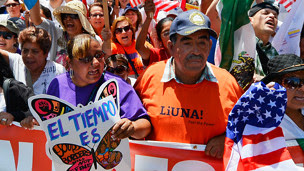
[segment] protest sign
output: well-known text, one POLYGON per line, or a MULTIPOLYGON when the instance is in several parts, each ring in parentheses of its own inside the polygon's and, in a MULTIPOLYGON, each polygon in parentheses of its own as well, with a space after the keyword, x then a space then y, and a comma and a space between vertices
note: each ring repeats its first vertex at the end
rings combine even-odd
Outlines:
POLYGON ((128 139, 112 139, 112 126, 120 119, 118 97, 119 99, 119 89, 115 80, 109 80, 102 85, 96 93, 96 97, 94 102, 90 102, 85 106, 79 105, 76 107, 69 103, 56 97, 47 95, 39 95, 29 98, 30 110, 44 131, 47 139, 47 143, 46 147, 48 156, 54 161, 55 170, 67 170, 71 171, 84 170, 110 169, 119 170, 130 170, 130 156, 128 139))

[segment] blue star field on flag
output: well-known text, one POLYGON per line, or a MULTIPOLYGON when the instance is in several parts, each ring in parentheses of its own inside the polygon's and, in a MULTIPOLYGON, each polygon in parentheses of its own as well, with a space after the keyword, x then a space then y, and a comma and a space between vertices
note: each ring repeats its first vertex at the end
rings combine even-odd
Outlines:
POLYGON ((238 101, 230 113, 228 119, 228 123, 226 132, 226 136, 231 139, 236 143, 241 140, 244 129, 246 124, 258 127, 264 128, 268 128, 275 127, 279 126, 284 116, 287 102, 287 98, 286 89, 279 84, 275 83, 274 90, 269 89, 263 82, 258 82, 253 84, 252 84, 250 88, 246 91, 238 101))

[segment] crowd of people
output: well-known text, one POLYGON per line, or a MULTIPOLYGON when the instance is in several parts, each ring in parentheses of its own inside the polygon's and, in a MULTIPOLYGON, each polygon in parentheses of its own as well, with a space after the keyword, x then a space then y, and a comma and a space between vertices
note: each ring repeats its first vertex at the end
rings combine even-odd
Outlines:
MULTIPOLYGON (((0 120, 0 124, 9 125, 14 121, 19 121, 24 128, 31 128, 38 124, 26 107, 28 97, 39 94, 49 94, 64 100, 76 106, 79 104, 86 105, 95 98, 94 89, 108 80, 113 78, 117 80, 120 90, 120 112, 121 120, 116 123, 113 128, 114 138, 130 138, 196 144, 206 144, 205 154, 218 158, 223 158, 225 132, 229 113, 246 89, 238 84, 241 82, 226 70, 213 64, 214 50, 211 50, 217 39, 220 31, 219 17, 214 7, 218 0, 200 2, 192 0, 188 3, 199 6, 201 10, 173 10, 166 13, 162 18, 154 16, 156 8, 153 0, 148 0, 138 7, 131 7, 128 0, 121 0, 117 3, 109 1, 107 8, 100 1, 60 0, 38 0, 34 7, 28 11, 24 7, 22 2, 18 0, 5 0, 4 6, 6 10, 0 16, 0 120), (5 79, 15 79, 8 88, 11 95, 9 102, 5 96, 6 89, 4 85, 5 79), (20 107, 12 109, 12 103, 20 107), (20 102, 13 100, 18 98, 20 102)), ((265 83, 276 82, 286 87, 288 99, 286 113, 281 125, 283 129, 286 139, 304 138, 304 72, 304 31, 302 31, 299 46, 302 55, 286 54, 280 56, 275 48, 271 45, 271 41, 277 30, 280 9, 271 2, 256 0, 248 12, 248 16, 254 30, 256 38, 256 57, 253 62, 254 69, 250 78, 246 78, 246 85, 261 80, 265 83)))

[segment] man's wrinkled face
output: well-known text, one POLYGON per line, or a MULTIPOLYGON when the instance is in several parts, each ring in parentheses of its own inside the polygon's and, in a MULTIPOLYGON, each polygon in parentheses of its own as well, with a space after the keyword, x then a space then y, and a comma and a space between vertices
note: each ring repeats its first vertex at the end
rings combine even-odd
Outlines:
POLYGON ((177 34, 177 39, 174 45, 171 41, 168 45, 170 52, 174 58, 175 66, 175 72, 178 73, 183 74, 187 74, 192 75, 190 74, 202 72, 206 65, 206 63, 209 53, 211 45, 209 31, 207 30, 201 30, 186 36, 184 36, 177 34))

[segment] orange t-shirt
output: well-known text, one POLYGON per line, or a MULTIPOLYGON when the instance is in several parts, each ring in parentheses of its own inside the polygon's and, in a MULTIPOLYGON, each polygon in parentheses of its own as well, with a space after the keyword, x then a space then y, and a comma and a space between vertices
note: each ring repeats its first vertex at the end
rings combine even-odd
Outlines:
MULTIPOLYGON (((136 47, 136 42, 137 41, 133 40, 132 45, 128 47, 124 47, 118 43, 111 43, 112 54, 125 54, 125 52, 126 52, 132 61, 138 74, 140 74, 144 71, 145 67, 143 64, 142 59, 140 55, 137 51, 135 47, 136 47)), ((135 75, 135 72, 134 72, 132 67, 129 62, 129 65, 130 71, 129 75, 135 75)))
POLYGON ((138 79, 134 86, 135 90, 136 90, 149 114, 153 128, 152 133, 146 138, 152 140, 172 142, 190 143, 195 144, 206 144, 212 137, 225 133, 229 113, 243 92, 234 78, 225 70, 211 65, 212 69, 219 83, 216 83, 204 80, 200 83, 192 85, 180 84, 173 80, 166 83, 160 82, 164 71, 166 61, 161 61, 150 66, 138 79))

